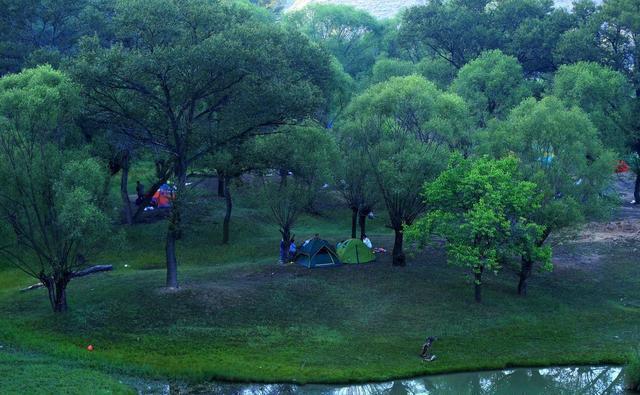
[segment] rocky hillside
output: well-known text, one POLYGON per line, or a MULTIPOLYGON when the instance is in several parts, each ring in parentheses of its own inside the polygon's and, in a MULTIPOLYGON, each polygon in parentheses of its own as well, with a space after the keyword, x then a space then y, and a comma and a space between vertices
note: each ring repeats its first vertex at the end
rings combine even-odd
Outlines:
MULTIPOLYGON (((288 0, 288 10, 298 10, 311 3, 329 3, 350 5, 362 9, 366 10, 376 17, 383 18, 392 17, 404 8, 425 3, 429 0, 288 0)), ((573 0, 555 0, 557 5, 564 7, 570 7, 573 0)), ((601 0, 597 0, 597 2, 601 2, 601 0)))

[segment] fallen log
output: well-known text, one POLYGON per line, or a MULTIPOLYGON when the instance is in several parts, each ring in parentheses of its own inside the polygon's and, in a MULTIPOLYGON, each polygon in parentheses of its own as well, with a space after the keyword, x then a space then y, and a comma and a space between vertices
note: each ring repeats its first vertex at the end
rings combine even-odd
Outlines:
MULTIPOLYGON (((71 278, 82 277, 101 272, 109 271, 113 271, 113 265, 97 265, 78 271, 71 273, 71 278)), ((20 292, 25 292, 44 287, 44 284, 40 282, 41 283, 34 284, 25 288, 21 289, 20 292)))
POLYGON ((113 270, 113 266, 111 265, 96 265, 73 273, 72 278, 78 277, 82 277, 96 273, 101 272, 109 271, 113 270))

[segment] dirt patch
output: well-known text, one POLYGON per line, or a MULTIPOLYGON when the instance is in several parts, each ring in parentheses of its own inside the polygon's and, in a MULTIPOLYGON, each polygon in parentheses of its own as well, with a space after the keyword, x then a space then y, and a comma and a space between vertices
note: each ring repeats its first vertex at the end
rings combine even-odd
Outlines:
POLYGON ((636 241, 640 242, 640 221, 633 219, 626 219, 607 223, 591 223, 584 227, 573 242, 583 243, 600 242, 631 242, 636 241))

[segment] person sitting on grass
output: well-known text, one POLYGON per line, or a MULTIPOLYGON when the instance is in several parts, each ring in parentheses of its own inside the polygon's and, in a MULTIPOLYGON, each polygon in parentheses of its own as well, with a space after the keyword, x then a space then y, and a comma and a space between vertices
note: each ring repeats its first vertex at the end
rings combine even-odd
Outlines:
POLYGON ((362 241, 367 247, 367 248, 371 249, 373 248, 371 240, 368 238, 366 234, 363 234, 362 237, 362 241))
POLYGON ((289 255, 288 260, 289 262, 293 262, 295 259, 296 254, 297 250, 297 247, 295 243, 295 239, 293 238, 292 237, 291 242, 289 248, 289 255))

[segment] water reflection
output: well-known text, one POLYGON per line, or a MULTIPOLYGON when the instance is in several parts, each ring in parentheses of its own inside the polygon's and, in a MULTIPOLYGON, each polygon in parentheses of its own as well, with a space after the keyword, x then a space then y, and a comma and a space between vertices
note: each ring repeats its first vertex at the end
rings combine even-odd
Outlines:
POLYGON ((622 368, 616 367, 604 366, 602 367, 573 367, 530 369, 518 369, 499 371, 430 376, 409 380, 348 386, 337 386, 315 385, 299 386, 288 384, 244 384, 210 383, 198 385, 174 384, 155 382, 130 382, 141 394, 184 395, 208 394, 259 395, 299 394, 320 395, 369 395, 460 394, 480 395, 491 394, 509 395, 516 394, 552 394, 556 395, 573 394, 589 395, 594 394, 625 394, 622 368))

